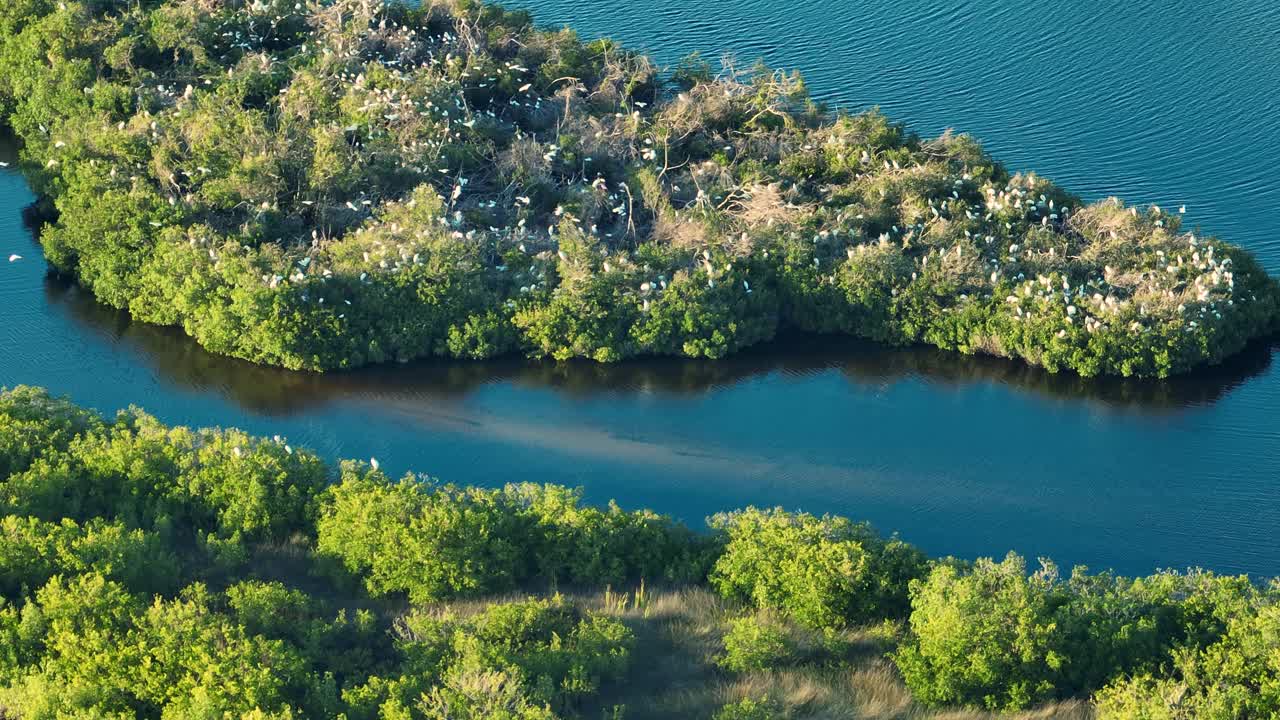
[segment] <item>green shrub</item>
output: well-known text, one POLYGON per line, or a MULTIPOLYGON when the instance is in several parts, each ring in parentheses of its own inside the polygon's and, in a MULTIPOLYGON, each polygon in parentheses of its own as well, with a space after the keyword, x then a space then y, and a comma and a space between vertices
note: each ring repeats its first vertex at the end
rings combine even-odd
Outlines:
POLYGON ((100 429, 101 420, 91 412, 75 406, 65 400, 54 399, 43 389, 22 386, 9 390, 0 390, 0 479, 25 471, 36 458, 48 451, 65 451, 73 439, 91 429, 100 429))
POLYGON ((996 709, 1019 709, 1057 696, 1056 682, 1068 658, 1064 656, 1062 632, 1055 619, 1057 608, 1065 601, 1050 566, 1028 577, 1024 561, 1013 554, 1000 563, 980 559, 969 572, 948 563, 935 567, 926 580, 912 584, 911 640, 893 657, 912 694, 924 703, 936 705, 952 703, 996 709))
POLYGON ((556 720, 556 716, 549 706, 537 704, 527 697, 523 683, 519 679, 501 671, 468 670, 451 673, 442 685, 435 686, 419 701, 418 708, 426 720, 556 720))
POLYGON ((715 540, 699 534, 666 516, 646 510, 625 511, 611 501, 605 508, 581 505, 582 489, 524 483, 505 487, 503 494, 519 513, 529 515, 536 525, 525 549, 532 555, 529 563, 537 577, 583 586, 620 585, 641 580, 693 583, 704 581, 719 547, 715 540))
POLYGON ((120 716, 139 707, 156 707, 156 716, 210 718, 253 711, 291 712, 290 698, 301 699, 312 713, 327 714, 333 708, 314 678, 306 677, 299 654, 281 643, 246 634, 242 628, 211 609, 209 595, 203 586, 191 586, 178 598, 145 606, 99 574, 89 573, 65 580, 57 576, 35 594, 35 607, 41 619, 42 661, 23 670, 8 687, 0 688, 0 705, 16 710, 23 717, 37 718, 78 712, 86 716, 120 716))
POLYGON ((580 491, 553 486, 513 485, 500 490, 463 489, 409 476, 394 484, 377 472, 365 472, 351 464, 344 466, 342 483, 328 490, 318 524, 318 550, 341 560, 350 571, 363 575, 369 591, 376 595, 403 591, 415 602, 424 603, 452 597, 483 595, 510 590, 530 582, 552 583, 560 581, 597 587, 647 578, 692 582, 704 576, 714 544, 666 518, 646 511, 626 512, 612 505, 606 510, 579 507, 580 491))
POLYGON ((161 592, 176 589, 179 573, 179 562, 157 536, 137 530, 129 531, 119 525, 93 520, 83 527, 68 519, 56 524, 28 517, 0 517, 0 596, 17 597, 21 589, 35 590, 55 575, 100 572, 136 592, 161 592))
POLYGON ((462 619, 423 612, 411 613, 400 622, 397 645, 407 660, 402 668, 405 674, 394 681, 372 678, 366 686, 349 691, 345 697, 360 718, 378 708, 397 707, 406 717, 447 718, 553 718, 555 710, 575 707, 580 700, 597 692, 602 683, 620 678, 626 671, 634 638, 620 621, 587 614, 557 598, 492 604, 475 616, 462 619))
POLYGON ((0 511, 53 521, 68 518, 79 521, 102 517, 120 521, 127 527, 179 535, 184 541, 230 546, 256 540, 281 540, 308 526, 315 494, 328 480, 326 467, 312 454, 291 452, 283 443, 253 439, 239 432, 171 430, 138 410, 122 413, 111 426, 100 426, 73 438, 62 453, 49 451, 33 460, 28 467, 0 482, 0 511))
POLYGON ((844 518, 788 513, 780 509, 763 511, 751 508, 711 519, 712 528, 724 534, 727 543, 711 574, 711 582, 724 597, 746 601, 758 608, 778 610, 813 628, 835 628, 905 615, 908 607, 907 584, 924 573, 927 565, 924 554, 895 538, 884 541, 868 525, 855 523, 844 518))
POLYGON ((1160 670, 1174 647, 1210 641, 1220 632, 1214 619, 1224 598, 1247 598, 1252 591, 1247 580, 1191 574, 1166 573, 1138 580, 1087 574, 1079 568, 1066 583, 1058 578, 1056 567, 1048 563, 1029 576, 1023 559, 1011 553, 1001 564, 983 558, 968 569, 949 562, 936 566, 927 579, 912 583, 911 635, 893 657, 907 684, 918 699, 932 705, 957 704, 994 709, 1020 709, 1044 701, 1091 694, 1114 677, 1160 670))
POLYGON ((1167 676, 1145 673, 1134 676, 1122 676, 1096 695, 1099 719, 1110 720, 1123 718, 1233 720, 1280 716, 1280 606, 1273 597, 1230 621, 1225 635, 1217 642, 1204 647, 1186 647, 1172 653, 1173 673, 1167 676))
POLYGON ((342 482, 328 491, 317 526, 319 552, 340 558, 349 570, 363 575, 369 592, 375 595, 404 591, 416 603, 427 603, 450 597, 500 592, 514 588, 521 558, 519 542, 525 539, 527 524, 503 506, 501 496, 493 491, 437 486, 409 476, 394 484, 376 471, 362 470, 353 463, 345 463, 342 482))
POLYGON ((777 720, 784 717, 777 704, 769 699, 754 699, 746 698, 739 701, 727 704, 718 709, 714 716, 714 720, 777 720))
POLYGON ((793 661, 794 650, 786 628, 766 613, 752 615, 730 620, 730 629, 725 634, 723 640, 725 652, 715 660, 722 668, 734 672, 747 672, 770 669, 793 661))

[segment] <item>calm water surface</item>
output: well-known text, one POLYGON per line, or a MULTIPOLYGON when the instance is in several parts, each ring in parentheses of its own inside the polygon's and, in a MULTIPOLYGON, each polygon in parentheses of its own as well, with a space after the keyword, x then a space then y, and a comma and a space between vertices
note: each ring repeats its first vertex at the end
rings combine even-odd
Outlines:
MULTIPOLYGON (((529 479, 584 485, 589 498, 653 507, 695 522, 712 511, 755 503, 868 518, 938 554, 1000 555, 1009 550, 1130 573, 1186 564, 1280 576, 1280 437, 1277 344, 1260 343, 1224 367, 1173 382, 1082 381, 992 359, 959 358, 926 350, 893 351, 846 340, 790 338, 721 362, 649 361, 608 366, 502 361, 482 364, 428 363, 321 377, 270 370, 208 355, 172 330, 136 325, 47 273, 19 211, 33 199, 17 173, 0 170, 0 257, 21 253, 24 261, 0 265, 0 385, 37 384, 106 412, 135 402, 170 423, 231 426, 288 437, 329 457, 376 457, 394 473, 416 468, 456 482, 490 484, 529 479)), ((998 0, 876 2, 721 0, 519 0, 546 24, 571 24, 587 36, 611 34, 668 62, 692 50, 801 69, 819 98, 856 110, 876 103, 925 135, 950 127, 974 133, 1014 169, 1036 169, 1090 198, 1117 194, 1136 201, 1188 206, 1188 222, 1253 249, 1271 272, 1280 274, 1279 183, 1280 7, 1270 0, 1127 2, 1092 0, 1029 5, 998 0)))

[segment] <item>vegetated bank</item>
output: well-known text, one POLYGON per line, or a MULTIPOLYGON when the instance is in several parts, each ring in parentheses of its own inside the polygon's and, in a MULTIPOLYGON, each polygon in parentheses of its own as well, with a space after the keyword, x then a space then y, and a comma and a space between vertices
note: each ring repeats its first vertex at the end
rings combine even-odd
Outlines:
POLYGON ((843 518, 751 508, 710 518, 710 532, 697 532, 652 512, 582 506, 577 490, 517 483, 498 489, 454 487, 415 474, 391 481, 370 461, 330 466, 283 439, 252 437, 237 431, 167 427, 135 408, 106 419, 29 387, 0 393, 0 718, 321 718, 408 720, 715 717, 720 720, 863 716, 926 717, 1034 708, 1037 717, 1260 718, 1280 713, 1280 589, 1198 570, 1130 579, 1078 569, 1064 579, 1048 561, 1032 574, 1017 555, 1000 562, 930 559, 907 543, 843 518))
POLYGON ((1277 287, 1248 252, 1180 229, 1178 213, 1108 201, 1087 205, 1042 177, 1010 173, 963 134, 922 140, 877 113, 830 112, 812 102, 799 76, 759 68, 716 68, 692 56, 668 74, 607 39, 584 43, 571 32, 537 30, 527 14, 462 0, 409 6, 372 0, 150 0, 130 4, 85 0, 13 0, 0 9, 0 114, 21 138, 23 164, 51 219, 40 235, 49 262, 140 321, 179 326, 212 351, 291 368, 332 369, 432 355, 479 358, 514 352, 605 361, 650 353, 715 358, 772 337, 779 326, 1006 356, 1086 374, 1164 376, 1218 361, 1277 326, 1277 287))

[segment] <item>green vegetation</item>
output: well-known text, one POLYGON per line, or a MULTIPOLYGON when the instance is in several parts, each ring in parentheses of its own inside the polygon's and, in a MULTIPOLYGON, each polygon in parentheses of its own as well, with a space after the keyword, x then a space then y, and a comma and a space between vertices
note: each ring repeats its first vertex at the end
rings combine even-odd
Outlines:
POLYGON ((837 517, 817 518, 807 514, 792 514, 779 509, 764 511, 751 509, 712 518, 709 524, 727 538, 724 551, 716 562, 710 580, 721 595, 751 603, 755 607, 779 610, 815 628, 836 628, 903 615, 908 607, 907 589, 909 581, 928 570, 924 554, 896 539, 884 541, 868 526, 837 517))
POLYGON ((719 665, 729 671, 742 672, 763 670, 788 664, 794 653, 785 630, 770 616, 763 614, 755 614, 729 621, 729 629, 724 635, 725 654, 718 659, 719 665))
POLYGON ((645 579, 688 583, 704 578, 714 545, 663 517, 645 511, 625 512, 613 505, 607 511, 577 506, 580 493, 562 487, 521 484, 495 490, 435 486, 428 478, 409 477, 392 484, 379 474, 349 463, 343 466, 342 481, 326 494, 317 527, 317 551, 340 559, 347 569, 364 577, 369 594, 405 593, 413 602, 427 603, 444 599, 508 592, 537 580, 578 585, 626 584, 645 579))
POLYGON ((497 490, 453 487, 414 474, 394 482, 375 467, 350 461, 333 468, 303 449, 237 432, 166 427, 135 408, 106 419, 29 387, 0 393, 0 718, 346 718, 350 720, 637 718, 983 717, 989 712, 1031 711, 1033 717, 1249 719, 1280 714, 1280 587, 1194 570, 1131 579, 1077 569, 1064 580, 1050 562, 1029 574, 1023 559, 931 560, 907 544, 845 519, 750 508, 710 519, 710 532, 698 533, 653 512, 581 506, 579 492, 556 486, 512 485, 497 490))
POLYGON ((772 337, 780 326, 1005 356, 1086 375, 1166 376, 1218 361, 1277 328, 1278 286, 1242 249, 1179 229, 1179 215, 1108 200, 1088 206, 1043 178, 1007 172, 966 135, 919 139, 878 113, 832 113, 811 101, 799 76, 758 68, 713 68, 693 57, 670 73, 607 40, 581 42, 572 32, 536 30, 527 14, 461 0, 404 5, 372 0, 139 0, 10 0, 0 10, 0 116, 21 138, 23 163, 49 219, 40 236, 49 260, 107 302, 146 322, 179 326, 208 349, 262 363, 319 370, 437 355, 478 358, 513 352, 608 361, 650 353, 715 358, 772 337))

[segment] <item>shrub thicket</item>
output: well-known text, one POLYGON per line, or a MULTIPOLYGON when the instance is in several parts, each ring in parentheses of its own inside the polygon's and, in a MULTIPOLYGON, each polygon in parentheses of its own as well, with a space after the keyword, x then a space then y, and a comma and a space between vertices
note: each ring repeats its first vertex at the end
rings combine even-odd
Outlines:
POLYGON ((1064 582, 1051 562, 1029 575, 1023 558, 1011 554, 1001 563, 983 559, 968 567, 955 563, 938 564, 927 578, 912 582, 910 637, 893 658, 915 697, 932 704, 958 704, 996 709, 1020 709, 1048 700, 1091 695, 1112 680, 1138 674, 1162 673, 1185 647, 1200 647, 1223 635, 1229 625, 1227 619, 1258 595, 1256 589, 1242 578, 1220 577, 1201 572, 1160 574, 1134 580, 1106 575, 1089 575, 1080 569, 1064 582))
POLYGON ((768 614, 754 614, 731 620, 724 636, 724 654, 717 658, 717 662, 722 668, 734 672, 747 672, 783 666, 794 659, 795 651, 785 628, 768 614))
MULTIPOLYGON (((340 516, 341 497, 355 494, 352 478, 328 491, 338 474, 309 452, 232 431, 168 428, 134 408, 109 421, 29 387, 0 393, 0 564, 0 716, 30 719, 75 717, 224 719, 325 717, 372 718, 535 718, 553 720, 626 670, 632 639, 627 627, 558 598, 493 604, 472 618, 438 617, 420 602, 406 611, 347 588, 316 586, 329 568, 315 538, 355 538, 357 528, 380 528, 372 517, 340 516)), ((524 533, 510 541, 543 543, 523 548, 524 574, 504 579, 501 590, 536 581, 541 568, 593 586, 685 561, 696 563, 707 553, 707 541, 657 515, 577 507, 577 494, 565 488, 520 488, 494 494, 524 533), (593 537, 598 541, 590 558, 578 554, 593 537)), ((463 544, 436 562, 459 588, 484 588, 492 568, 472 564, 464 554, 484 545, 483 527, 461 523, 432 537, 463 544)), ((405 562, 406 594, 425 603, 440 596, 419 590, 440 580, 422 565, 405 562)), ((383 492, 361 507, 386 515, 398 508, 391 499, 399 486, 377 476, 383 492)), ((401 546, 375 546, 378 569, 400 564, 401 546)), ((468 510, 446 503, 463 496, 440 492, 435 505, 440 520, 468 510)), ((423 538, 419 551, 444 551, 423 538)))
POLYGON ((908 583, 928 570, 926 558, 920 551, 897 539, 882 540, 869 526, 840 517, 815 517, 808 514, 750 508, 712 518, 711 526, 724 535, 726 545, 711 571, 711 583, 725 596, 748 602, 759 608, 779 610, 812 627, 834 629, 904 615, 908 607, 908 583))
POLYGON ((704 578, 715 543, 666 518, 647 511, 626 512, 612 505, 606 510, 578 506, 580 492, 557 486, 511 485, 499 490, 442 486, 411 475, 393 484, 378 472, 347 463, 341 483, 328 490, 317 526, 319 552, 339 559, 351 571, 363 576, 370 594, 406 593, 412 601, 426 603, 445 599, 507 592, 534 582, 580 585, 622 584, 646 579, 696 583, 704 578))
MULTIPOLYGON (((411 475, 397 482, 357 462, 331 468, 307 451, 233 431, 169 428, 134 408, 108 420, 27 387, 0 393, 0 713, 27 719, 77 717, 206 719, 340 717, 356 720, 492 719, 547 720, 572 716, 626 675, 641 639, 632 622, 671 610, 646 592, 604 594, 603 610, 555 595, 513 601, 509 595, 562 587, 594 591, 642 580, 715 587, 721 607, 686 631, 709 635, 706 670, 772 678, 806 663, 838 667, 902 634, 890 655, 918 703, 1010 710, 1061 699, 1094 697, 1101 717, 1248 719, 1279 712, 1280 592, 1239 577, 1169 572, 1131 579, 1077 570, 1064 580, 1050 563, 1031 574, 1017 555, 998 562, 928 561, 918 550, 841 518, 751 509, 716 517, 703 535, 653 513, 581 506, 579 492, 555 486, 515 485, 496 490, 452 487, 411 475)), ((781 712, 774 703, 751 700, 724 706, 720 718, 772 717, 781 712)))

